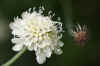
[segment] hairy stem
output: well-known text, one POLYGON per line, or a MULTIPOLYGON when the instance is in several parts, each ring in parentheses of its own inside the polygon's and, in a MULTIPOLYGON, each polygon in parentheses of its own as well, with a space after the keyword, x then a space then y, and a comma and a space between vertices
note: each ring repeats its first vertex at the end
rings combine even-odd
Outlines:
POLYGON ((27 49, 27 47, 25 47, 13 57, 7 62, 4 64, 0 66, 9 66, 15 62, 27 49))

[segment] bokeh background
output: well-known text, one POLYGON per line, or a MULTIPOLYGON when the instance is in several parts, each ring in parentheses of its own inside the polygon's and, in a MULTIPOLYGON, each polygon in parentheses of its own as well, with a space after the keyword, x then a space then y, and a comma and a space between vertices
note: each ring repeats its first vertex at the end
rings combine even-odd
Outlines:
POLYGON ((100 0, 0 0, 0 65, 7 61, 17 53, 17 52, 12 51, 12 49, 11 49, 14 44, 11 43, 10 39, 12 38, 11 31, 9 27, 9 23, 12 22, 14 17, 19 16, 20 16, 22 12, 28 10, 28 8, 36 7, 40 7, 38 6, 43 5, 47 11, 51 10, 56 13, 56 16, 53 18, 57 18, 55 17, 60 16, 64 26, 63 26, 65 31, 64 34, 62 41, 65 43, 64 47, 62 48, 64 52, 63 54, 59 56, 60 55, 51 55, 53 56, 49 59, 47 59, 46 63, 45 63, 41 65, 37 64, 36 59, 35 61, 35 56, 34 52, 30 52, 28 51, 26 52, 13 64, 10 66, 99 66, 100 64, 100 34, 100 0), (89 32, 89 36, 88 43, 86 43, 84 47, 81 47, 78 45, 77 44, 69 34, 67 30, 71 28, 68 28, 68 26, 74 23, 85 24, 88 26, 89 32))

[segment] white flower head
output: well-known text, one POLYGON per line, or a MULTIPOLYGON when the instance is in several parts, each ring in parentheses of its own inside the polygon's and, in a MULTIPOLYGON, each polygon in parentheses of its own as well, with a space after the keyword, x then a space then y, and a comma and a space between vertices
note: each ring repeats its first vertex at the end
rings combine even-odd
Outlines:
POLYGON ((25 45, 29 51, 35 51, 36 57, 36 59, 39 64, 43 64, 46 60, 46 58, 50 58, 52 53, 55 53, 60 55, 62 52, 61 48, 59 47, 62 47, 64 45, 62 41, 59 40, 62 38, 62 32, 63 32, 62 28, 62 24, 59 20, 59 23, 58 21, 54 21, 50 18, 52 18, 51 15, 47 16, 42 15, 44 10, 44 9, 42 6, 39 11, 40 12, 36 12, 36 9, 35 11, 33 7, 33 11, 31 12, 32 9, 28 9, 30 10, 25 12, 21 15, 23 17, 21 18, 18 17, 14 19, 14 22, 10 23, 10 28, 12 29, 12 33, 14 36, 13 40, 12 38, 12 43, 14 43, 15 44, 13 48, 11 48, 15 51, 19 51, 22 50, 25 45))

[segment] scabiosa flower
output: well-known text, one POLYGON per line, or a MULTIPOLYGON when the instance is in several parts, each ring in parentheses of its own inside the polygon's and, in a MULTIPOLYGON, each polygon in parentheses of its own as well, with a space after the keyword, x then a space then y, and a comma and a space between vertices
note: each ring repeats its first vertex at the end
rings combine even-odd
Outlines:
POLYGON ((46 60, 46 58, 50 58, 53 52, 54 53, 55 53, 59 55, 62 53, 61 47, 64 45, 62 41, 60 39, 62 38, 62 34, 63 30, 62 27, 62 23, 58 21, 54 21, 50 18, 52 18, 51 15, 47 16, 42 15, 44 10, 44 9, 42 6, 39 11, 40 12, 36 12, 33 7, 33 11, 31 12, 32 9, 28 9, 30 10, 23 13, 22 14, 21 16, 23 17, 21 18, 18 17, 14 19, 14 22, 10 23, 10 28, 12 29, 12 33, 14 36, 13 40, 12 38, 12 43, 14 43, 15 44, 12 49, 15 51, 21 51, 23 48, 24 47, 26 46, 29 51, 35 51, 36 57, 36 59, 39 64, 43 64, 46 60))
POLYGON ((74 29, 72 29, 73 36, 76 41, 77 43, 78 41, 78 44, 82 45, 80 46, 85 46, 83 45, 87 42, 88 38, 88 30, 86 25, 81 25, 77 24, 74 29))

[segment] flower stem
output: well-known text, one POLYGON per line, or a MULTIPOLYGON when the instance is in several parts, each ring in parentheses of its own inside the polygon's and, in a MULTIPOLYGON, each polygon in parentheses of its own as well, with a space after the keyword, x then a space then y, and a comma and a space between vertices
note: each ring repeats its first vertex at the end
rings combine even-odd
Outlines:
POLYGON ((25 47, 13 57, 7 62, 4 64, 0 66, 9 66, 17 60, 22 54, 26 51, 27 47, 25 47))

